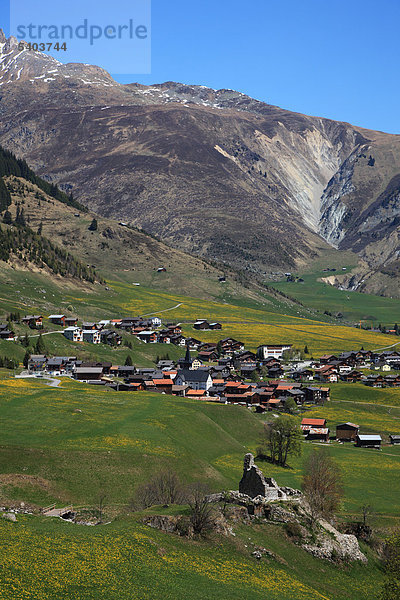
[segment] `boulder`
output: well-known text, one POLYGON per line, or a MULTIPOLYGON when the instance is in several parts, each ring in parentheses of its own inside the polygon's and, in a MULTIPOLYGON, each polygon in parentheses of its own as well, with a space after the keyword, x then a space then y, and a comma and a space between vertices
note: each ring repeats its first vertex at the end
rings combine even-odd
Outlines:
POLYGON ((171 533, 177 531, 180 518, 179 516, 157 515, 146 516, 143 520, 145 524, 153 528, 158 529, 162 531, 171 533))
POLYGON ((2 515, 4 519, 5 519, 9 521, 16 522, 17 520, 16 515, 14 513, 8 512, 10 513, 5 513, 2 515))

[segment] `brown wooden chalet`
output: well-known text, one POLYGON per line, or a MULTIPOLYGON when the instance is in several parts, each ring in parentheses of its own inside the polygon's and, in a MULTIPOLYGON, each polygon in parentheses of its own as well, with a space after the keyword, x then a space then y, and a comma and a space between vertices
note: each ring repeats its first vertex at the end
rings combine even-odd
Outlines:
POLYGON ((74 378, 81 381, 98 381, 102 379, 103 373, 103 367, 77 367, 74 372, 74 378))
POLYGON ((209 330, 210 328, 210 324, 208 321, 204 320, 198 320, 193 324, 193 328, 197 330, 209 330))
POLYGON ((340 380, 352 383, 359 382, 361 381, 363 377, 363 373, 362 372, 357 370, 353 370, 348 373, 344 373, 340 376, 340 380))
POLYGON ((350 422, 346 422, 336 426, 336 439, 342 441, 350 441, 355 442, 357 436, 359 432, 359 425, 350 422))
POLYGON ((218 355, 216 351, 201 351, 199 352, 198 353, 198 357, 201 361, 206 362, 215 361, 218 359, 218 355))
POLYGON ((317 387, 311 386, 303 388, 305 392, 305 401, 312 403, 321 404, 330 399, 330 387, 317 387))
POLYGON ((308 442, 309 441, 329 442, 329 429, 325 427, 312 427, 307 430, 305 438, 308 442))
POLYGON ((301 424, 301 429, 305 432, 308 430, 312 428, 325 428, 326 426, 327 420, 323 418, 303 418, 301 424))
POLYGON ((371 387, 375 387, 380 388, 385 387, 385 381, 383 376, 381 375, 375 375, 371 374, 373 375, 368 375, 365 381, 364 382, 365 384, 371 387))
POLYGON ((321 365, 325 365, 329 364, 333 361, 339 360, 338 359, 338 357, 334 355, 324 355, 320 357, 319 361, 321 365))
POLYGON ((49 321, 56 325, 66 326, 65 325, 65 315, 61 314, 53 314, 55 315, 51 315, 48 317, 49 321))
POLYGON ((30 328, 34 328, 39 329, 43 328, 43 317, 40 315, 27 315, 22 319, 22 323, 29 326, 30 328))
POLYGON ((180 325, 175 324, 171 324, 167 326, 167 328, 170 333, 174 335, 178 335, 182 334, 182 329, 180 325))
MULTIPOLYGON (((67 327, 76 326, 77 326, 78 320, 78 318, 76 317, 65 317, 65 324, 67 327)), ((83 326, 82 324, 82 328, 87 329, 83 326)))
POLYGON ((163 378, 161 379, 153 379, 154 386, 155 386, 157 391, 166 393, 167 394, 172 394, 172 390, 174 383, 172 379, 163 378))
POLYGON ((380 435, 374 434, 357 434, 356 439, 356 445, 359 447, 363 447, 380 449, 381 447, 382 439, 380 435))

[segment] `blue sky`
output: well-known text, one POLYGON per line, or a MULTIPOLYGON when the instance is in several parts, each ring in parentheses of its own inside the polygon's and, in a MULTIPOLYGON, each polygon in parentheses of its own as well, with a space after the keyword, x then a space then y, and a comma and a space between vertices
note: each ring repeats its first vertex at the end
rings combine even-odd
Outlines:
MULTIPOLYGON (((400 113, 399 109, 400 83, 399 73, 400 57, 399 31, 400 25, 400 2, 396 0, 346 0, 336 0, 331 3, 321 0, 305 0, 301 2, 290 0, 254 0, 248 3, 231 0, 173 1, 152 0, 151 45, 151 73, 147 75, 135 73, 137 62, 130 52, 112 45, 124 69, 111 69, 119 82, 138 81, 146 84, 171 80, 220 88, 232 88, 264 101, 290 110, 347 121, 365 127, 400 134, 400 113), (118 71, 132 74, 118 76, 118 71)), ((97 18, 112 6, 117 21, 132 14, 132 1, 94 2, 87 0, 97 18)), ((0 0, 1 24, 7 30, 7 0, 0 0)), ((92 60, 103 66, 107 59, 103 44, 92 60)), ((83 17, 82 2, 76 2, 75 17, 83 17)), ((65 3, 65 12, 71 16, 71 3, 65 3)), ((64 9, 63 4, 52 1, 61 13, 64 9)), ((37 10, 43 3, 31 1, 37 10)), ((23 5, 12 0, 14 9, 23 5)), ((84 55, 81 62, 90 62, 84 55)))

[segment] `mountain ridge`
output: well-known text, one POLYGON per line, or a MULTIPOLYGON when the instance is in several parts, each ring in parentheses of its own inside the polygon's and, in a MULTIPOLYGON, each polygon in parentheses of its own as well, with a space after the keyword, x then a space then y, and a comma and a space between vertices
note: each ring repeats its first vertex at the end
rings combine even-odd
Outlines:
MULTIPOLYGON (((369 207, 373 207, 378 218, 380 207, 374 203, 400 171, 400 136, 367 130, 347 123, 293 113, 251 98, 239 92, 168 82, 146 86, 139 84, 120 84, 99 67, 75 64, 61 65, 45 55, 33 56, 26 50, 17 55, 14 41, 1 41, 0 58, 0 143, 24 156, 38 173, 49 181, 56 182, 68 193, 72 190, 82 203, 103 215, 124 219, 161 237, 178 248, 260 274, 279 268, 300 269, 330 246, 357 251, 370 269, 380 269, 389 259, 374 243, 373 236, 360 236, 360 215, 367 217, 369 207)), ((398 252, 398 233, 390 237, 391 256, 398 252)), ((395 218, 400 210, 397 205, 391 208, 395 218)))

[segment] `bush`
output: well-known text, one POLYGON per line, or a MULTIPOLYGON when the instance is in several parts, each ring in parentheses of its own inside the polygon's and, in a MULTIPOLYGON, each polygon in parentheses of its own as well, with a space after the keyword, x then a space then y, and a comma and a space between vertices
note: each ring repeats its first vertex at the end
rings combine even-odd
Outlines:
POLYGON ((303 533, 300 524, 295 521, 289 521, 289 522, 285 524, 285 530, 288 536, 292 538, 299 540, 303 538, 303 533))
POLYGON ((200 484, 193 485, 193 487, 189 495, 190 521, 194 534, 205 536, 209 531, 213 529, 215 521, 215 512, 213 506, 207 501, 205 488, 200 484))

